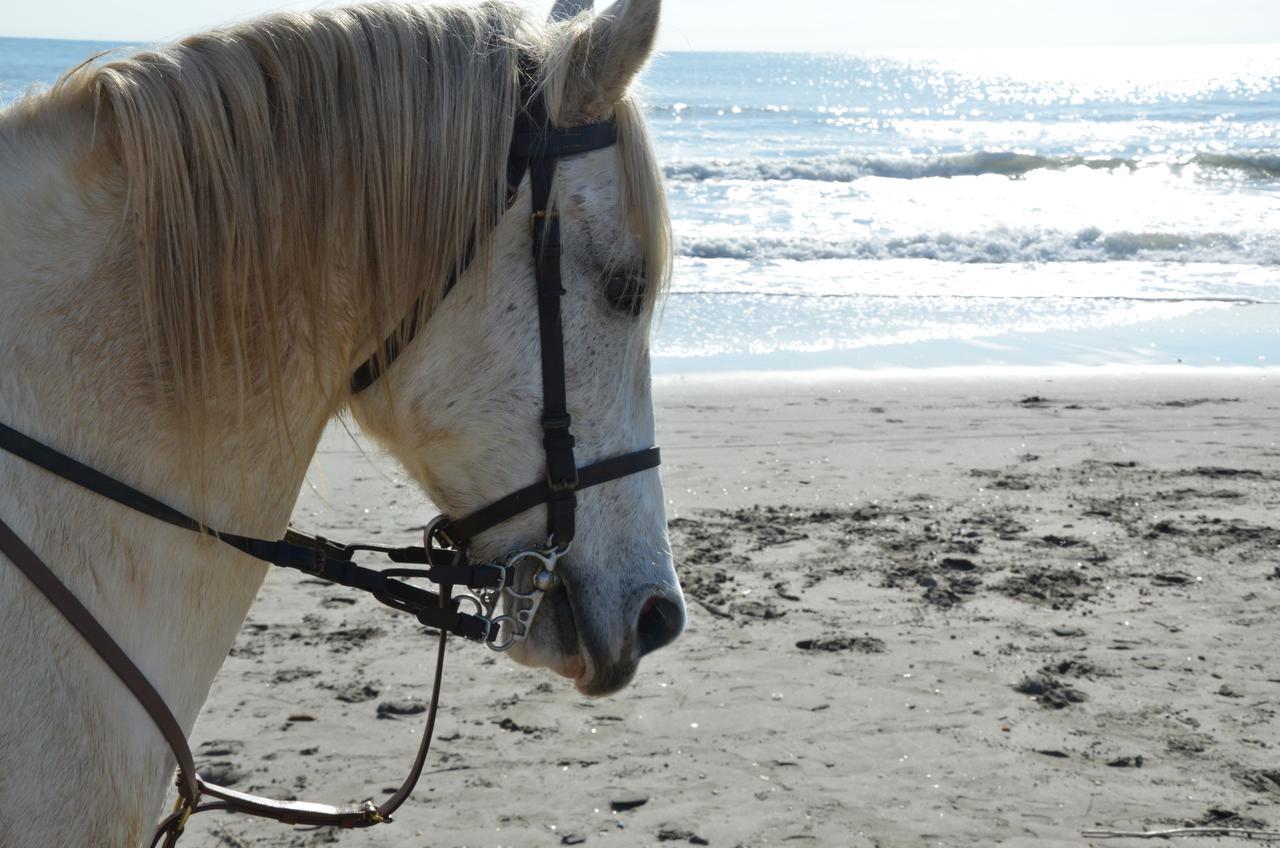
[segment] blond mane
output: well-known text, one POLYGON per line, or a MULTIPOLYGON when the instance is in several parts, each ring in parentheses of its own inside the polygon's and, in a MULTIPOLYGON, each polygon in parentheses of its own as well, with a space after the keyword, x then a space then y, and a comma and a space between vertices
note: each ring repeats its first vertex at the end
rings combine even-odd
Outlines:
MULTIPOLYGON (((371 352, 419 298, 434 306, 475 231, 482 263, 488 234, 504 209, 507 147, 518 102, 518 66, 521 53, 545 59, 552 103, 570 65, 569 43, 582 21, 544 27, 511 4, 489 1, 478 5, 445 6, 378 3, 304 14, 278 14, 105 63, 89 63, 67 74, 50 92, 20 105, 28 111, 44 101, 93 99, 98 116, 95 144, 121 166, 127 191, 122 235, 158 382, 187 428, 199 429, 208 397, 272 397, 280 406, 286 365, 307 350, 317 377, 347 368, 352 352, 371 352), (332 345, 335 315, 356 317, 361 337, 332 345)), ((623 197, 648 259, 651 303, 665 285, 671 263, 670 235, 660 177, 637 106, 627 99, 618 106, 623 197)), ((338 403, 345 384, 330 377, 326 385, 338 403)))

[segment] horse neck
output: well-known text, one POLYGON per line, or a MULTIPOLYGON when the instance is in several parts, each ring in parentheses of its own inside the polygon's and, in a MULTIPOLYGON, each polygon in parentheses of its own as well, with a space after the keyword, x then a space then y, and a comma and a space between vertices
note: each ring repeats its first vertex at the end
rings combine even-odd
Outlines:
MULTIPOLYGON (((72 111, 52 119, 0 117, 0 420, 223 531, 267 537, 283 532, 315 446, 332 411, 311 379, 289 380, 283 400, 294 428, 291 442, 280 438, 278 416, 272 403, 212 405, 215 416, 202 445, 207 495, 198 498, 188 483, 190 445, 156 396, 130 279, 130 261, 116 241, 122 213, 123 182, 83 147, 92 132, 91 116, 72 111)), ((61 617, 0 556, 0 708, 0 843, 132 846, 148 833, 160 810, 173 761, 161 737, 139 705, 61 617)), ((59 574, 152 681, 188 732, 266 571, 211 539, 156 522, 0 452, 0 516, 59 574)))

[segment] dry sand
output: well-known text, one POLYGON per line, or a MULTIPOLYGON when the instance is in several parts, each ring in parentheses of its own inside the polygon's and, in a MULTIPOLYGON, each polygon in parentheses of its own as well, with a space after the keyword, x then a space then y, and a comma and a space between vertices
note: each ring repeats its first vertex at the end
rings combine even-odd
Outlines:
MULTIPOLYGON (((1198 372, 1153 375, 816 375, 785 378, 668 378, 658 384, 659 423, 674 548, 689 602, 689 630, 678 644, 647 659, 631 689, 608 700, 584 700, 564 680, 496 660, 480 646, 453 644, 436 749, 418 793, 390 826, 362 832, 307 831, 216 814, 193 821, 185 846, 502 846, 658 844, 891 846, 1086 845, 1079 830, 1209 823, 1280 829, 1280 521, 1280 372, 1198 372), (616 813, 610 805, 628 799, 645 803, 616 813)), ((244 789, 336 802, 376 798, 399 782, 417 743, 421 714, 379 719, 379 706, 425 699, 432 643, 413 622, 343 590, 272 574, 214 688, 193 740, 211 775, 244 789)), ((337 537, 409 542, 432 511, 386 460, 370 460, 340 431, 326 437, 296 522, 337 537)))

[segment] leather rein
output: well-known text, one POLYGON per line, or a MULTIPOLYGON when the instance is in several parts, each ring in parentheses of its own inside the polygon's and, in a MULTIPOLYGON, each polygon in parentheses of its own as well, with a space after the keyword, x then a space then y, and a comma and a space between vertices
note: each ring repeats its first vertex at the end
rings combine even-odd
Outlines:
MULTIPOLYGON (((198 775, 186 736, 162 697, 127 654, 52 570, 0 518, 0 548, 87 642, 139 701, 161 732, 176 758, 178 800, 175 810, 160 822, 151 844, 174 847, 192 813, 220 810, 247 814, 290 824, 363 828, 386 822, 411 794, 426 762, 435 725, 448 635, 454 634, 502 652, 527 638, 543 594, 559 585, 556 562, 567 553, 575 534, 576 491, 657 467, 661 458, 656 446, 577 467, 567 404, 562 320, 561 235, 558 213, 548 207, 558 159, 614 146, 618 131, 615 118, 572 128, 558 128, 551 122, 542 93, 522 85, 523 108, 516 117, 508 161, 508 209, 527 172, 531 183, 532 254, 537 288, 543 398, 542 428, 546 462, 544 479, 508 495, 458 520, 440 516, 425 529, 423 546, 397 547, 341 543, 289 529, 281 540, 264 540, 213 530, 193 518, 16 430, 0 424, 0 448, 64 479, 160 521, 212 537, 263 562, 368 593, 387 606, 410 615, 439 632, 430 703, 422 739, 408 776, 387 800, 341 806, 271 799, 212 784, 198 775), (479 534, 542 503, 547 505, 546 547, 512 553, 498 561, 473 563, 468 556, 469 543, 479 534), (357 552, 377 552, 397 564, 419 567, 372 569, 352 561, 357 552), (423 578, 440 587, 435 593, 405 581, 423 578), (460 611, 461 601, 471 601, 475 613, 460 611), (453 596, 454 587, 463 587, 475 593, 453 596)), ((401 327, 352 376, 353 395, 373 385, 416 334, 424 304, 420 298, 401 327)), ((473 259, 473 243, 448 281, 446 295, 473 259)))

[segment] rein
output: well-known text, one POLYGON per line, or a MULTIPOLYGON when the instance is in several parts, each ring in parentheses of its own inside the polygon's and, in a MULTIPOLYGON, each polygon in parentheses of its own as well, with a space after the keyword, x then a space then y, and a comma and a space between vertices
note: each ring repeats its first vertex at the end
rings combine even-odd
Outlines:
MULTIPOLYGON (((430 704, 421 744, 407 777, 386 801, 342 806, 273 800, 208 783, 197 774, 187 738, 161 695, 92 614, 42 560, 0 518, 0 552, 7 556, 78 632, 129 689, 153 720, 177 759, 177 809, 160 822, 151 846, 174 847, 192 813, 222 810, 293 824, 363 828, 386 822, 411 794, 426 762, 436 721, 448 635, 453 634, 503 652, 527 638, 543 595, 560 584, 555 569, 575 538, 576 492, 659 466, 659 448, 651 447, 577 467, 567 404, 562 320, 561 233, 558 213, 548 207, 558 159, 614 146, 618 138, 615 118, 571 129, 553 126, 542 95, 526 86, 522 90, 523 108, 516 118, 508 160, 508 210, 527 171, 532 189, 531 224, 538 309, 544 406, 541 422, 546 459, 544 479, 456 520, 440 515, 425 529, 423 546, 394 547, 341 543, 289 529, 281 540, 264 540, 216 530, 142 492, 1 423, 0 448, 66 480, 159 521, 214 538, 258 560, 371 594, 378 601, 439 632, 430 704), (547 504, 547 539, 545 547, 514 552, 498 561, 473 563, 467 553, 475 536, 532 508, 547 504), (357 552, 377 553, 397 564, 422 567, 373 569, 355 563, 357 552), (532 569, 532 591, 516 591, 522 570, 532 569), (439 586, 435 593, 405 581, 419 577, 439 586), (474 613, 460 612, 461 601, 473 603, 474 613), (454 586, 476 593, 452 596, 454 586)), ((400 328, 351 377, 351 391, 358 394, 379 379, 417 332, 423 301, 418 300, 400 328)), ((474 241, 447 283, 446 295, 473 259, 474 241)))

